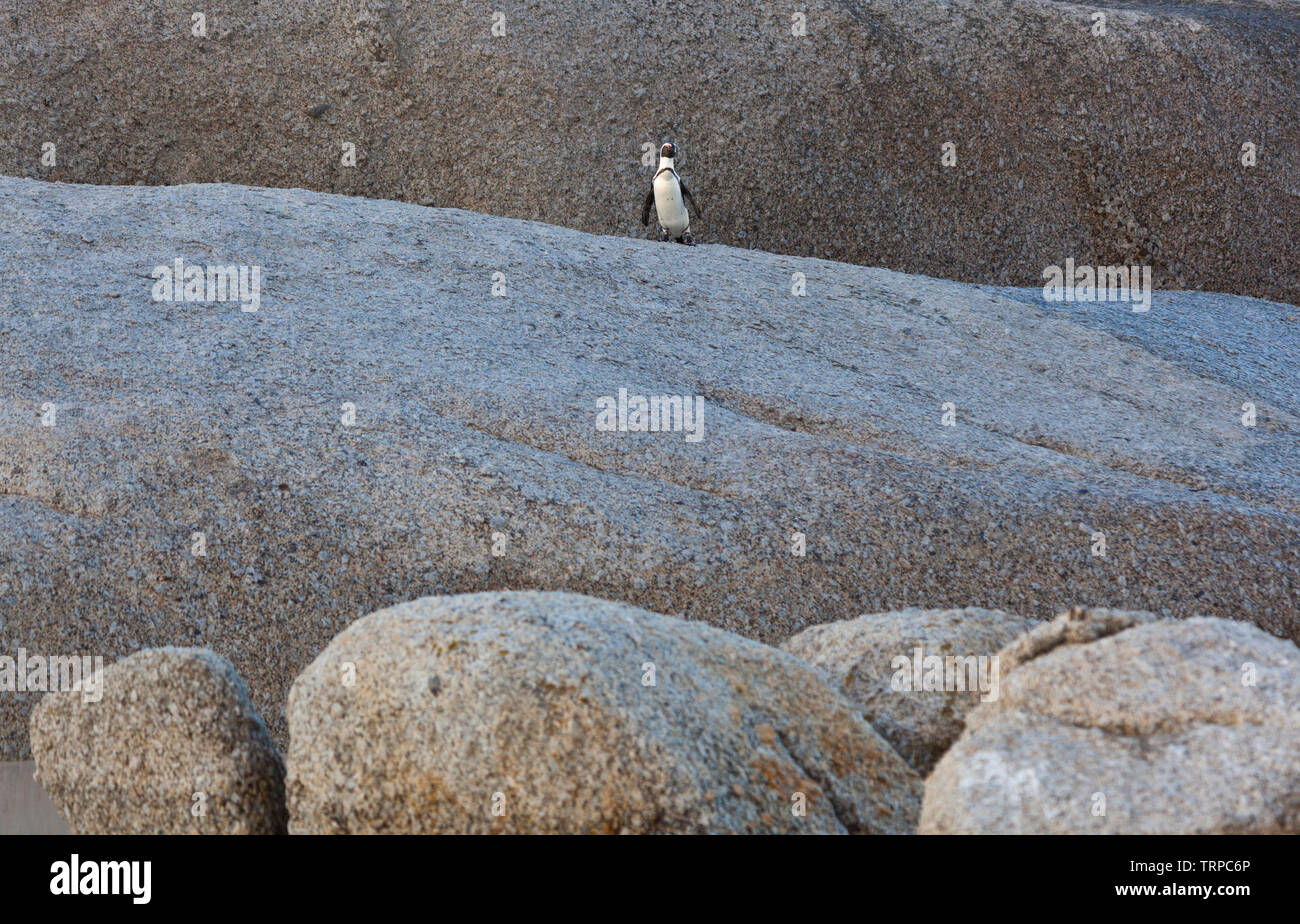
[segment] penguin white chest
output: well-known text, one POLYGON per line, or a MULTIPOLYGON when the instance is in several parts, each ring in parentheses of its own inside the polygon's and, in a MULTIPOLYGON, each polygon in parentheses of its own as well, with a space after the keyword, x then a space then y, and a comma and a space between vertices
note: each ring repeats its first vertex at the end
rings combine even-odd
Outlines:
POLYGON ((664 171, 653 181, 655 201, 659 224, 674 236, 680 236, 689 226, 689 217, 677 177, 670 171, 664 171))

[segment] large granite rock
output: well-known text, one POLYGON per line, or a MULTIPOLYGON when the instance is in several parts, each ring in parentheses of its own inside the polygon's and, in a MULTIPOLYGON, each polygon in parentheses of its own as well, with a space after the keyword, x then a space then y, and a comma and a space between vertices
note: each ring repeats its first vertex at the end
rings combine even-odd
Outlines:
POLYGON ((426 598, 369 615, 343 631, 294 683, 289 704, 288 796, 293 833, 912 833, 919 808, 920 779, 850 706, 802 662, 766 646, 705 626, 602 600, 566 593, 512 592, 426 598))
POLYGON ((921 833, 1109 833, 1132 834, 1300 833, 1300 648, 1245 624, 1215 619, 1148 622, 1091 643, 1066 643, 1020 664, 1003 680, 1002 696, 970 713, 965 731, 927 778, 921 833))
POLYGON ((249 702, 244 684, 228 661, 203 649, 162 648, 139 652, 102 670, 100 691, 49 693, 31 716, 31 739, 37 777, 72 829, 77 834, 223 833, 228 834, 272 834, 285 832, 284 766, 262 721, 249 702))
POLYGON ((907 609, 814 626, 799 632, 781 645, 782 649, 812 664, 861 711, 865 720, 897 749, 909 764, 924 777, 962 731, 966 714, 981 702, 998 697, 1001 677, 996 656, 1001 648, 1035 626, 1037 622, 998 610, 971 607, 946 610, 907 609))
MULTIPOLYGON (((1300 639, 1300 425, 1296 363, 1279 362, 1261 395, 1241 371, 1261 355, 1239 309, 1248 303, 1275 342, 1300 355, 1290 307, 1223 297, 1158 296, 1148 326, 1111 337, 1105 309, 1085 325, 971 286, 879 270, 714 246, 683 248, 394 202, 228 186, 111 189, 0 179, 0 627, 0 653, 101 654, 107 663, 145 647, 203 645, 233 661, 278 743, 285 742, 284 705, 290 683, 342 628, 364 613, 421 596, 504 588, 578 591, 700 620, 773 644, 812 624, 901 608, 995 607, 1042 619, 1077 601, 1156 612, 1249 618, 1272 633, 1300 639), (261 266, 261 304, 152 301, 154 268, 185 264, 261 266), (624 388, 632 395, 680 395, 704 400, 700 441, 683 432, 609 432, 599 428, 598 406, 624 388), (1225 371, 1147 352, 1141 337, 1176 318, 1206 358, 1232 349, 1225 371), (1242 426, 1240 406, 1258 403, 1257 426, 1242 426), (791 274, 805 274, 807 295, 791 294, 791 274)), ((0 747, 9 759, 25 756, 27 717, 40 692, 0 694, 0 747)))
POLYGON ((707 217, 695 225, 704 240, 982 282, 1040 285, 1043 267, 1064 262, 1151 265, 1160 284, 1300 301, 1300 67, 1300 15, 1294 2, 1193 0, 1172 4, 1131 0, 1095 8, 1052 0, 834 0, 731 2, 724 0, 533 0, 499 5, 355 0, 283 0, 204 7, 206 37, 197 37, 193 9, 143 0, 25 0, 0 19, 7 40, 0 44, 0 173, 82 182, 166 184, 221 181, 323 190, 464 208, 606 233, 644 235, 637 212, 653 168, 641 162, 642 148, 672 137, 683 146, 684 168, 707 217), (343 165, 344 142, 356 145, 356 167, 343 165), (951 141, 956 163, 945 167, 942 147, 951 141), (55 145, 55 164, 42 164, 46 143, 55 145))

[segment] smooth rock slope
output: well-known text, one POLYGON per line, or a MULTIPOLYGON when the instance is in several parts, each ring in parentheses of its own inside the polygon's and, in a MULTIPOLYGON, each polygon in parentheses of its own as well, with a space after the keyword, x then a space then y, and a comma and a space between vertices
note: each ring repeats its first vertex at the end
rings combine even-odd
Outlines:
MULTIPOLYGON (((1249 620, 1275 634, 1300 639, 1300 441, 1295 364, 1281 364, 1258 394, 1238 362, 1219 379, 1210 345, 1197 363, 1145 350, 1142 337, 1175 317, 1190 330, 1226 325, 1235 305, 1162 294, 1136 329, 1125 305, 1098 304, 1085 324, 971 286, 877 269, 712 246, 687 249, 463 212, 300 191, 218 186, 113 189, 0 178, 0 652, 121 657, 146 646, 203 645, 232 660, 279 743, 290 682, 354 618, 419 596, 498 589, 571 590, 699 620, 774 644, 809 625, 908 607, 990 607, 1041 619, 1074 602, 1249 620), (244 313, 237 302, 153 302, 154 269, 184 263, 260 266, 260 308, 244 313), (597 403, 620 392, 703 398, 702 435, 598 430, 597 403), (1258 405, 1256 427, 1241 422, 1245 402, 1258 405), (807 295, 791 294, 794 273, 805 275, 807 295), (1106 332, 1122 316, 1124 340, 1106 332)), ((26 721, 39 690, 0 695, 0 746, 10 759, 27 754, 26 721)), ((1294 306, 1250 302, 1274 342, 1297 344, 1294 306)))
POLYGON ((642 235, 638 208, 653 171, 641 154, 670 138, 683 145, 683 169, 707 216, 694 229, 703 240, 982 282, 1040 284, 1043 267, 1064 262, 1152 265, 1160 287, 1197 288, 1300 302, 1300 8, 1283 0, 1121 0, 1096 7, 1052 0, 762 0, 741 4, 719 0, 525 0, 504 4, 305 0, 209 5, 201 11, 144 0, 19 0, 0 15, 0 173, 69 181, 162 184, 221 182, 308 188, 470 209, 597 232, 642 235), (345 165, 345 143, 355 146, 355 166, 345 165))
POLYGON ((820 676, 797 658, 710 627, 574 594, 515 592, 426 598, 366 616, 341 633, 294 683, 289 700, 288 801, 292 833, 913 833, 919 812, 922 781, 820 676))

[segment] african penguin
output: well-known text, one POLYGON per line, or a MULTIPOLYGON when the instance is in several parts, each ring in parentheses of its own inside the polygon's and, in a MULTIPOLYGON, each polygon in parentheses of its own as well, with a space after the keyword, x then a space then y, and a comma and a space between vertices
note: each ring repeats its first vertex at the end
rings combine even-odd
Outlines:
POLYGON ((677 153, 676 144, 669 142, 661 147, 659 165, 651 189, 647 194, 643 205, 642 224, 648 225, 651 206, 655 207, 661 230, 661 241, 674 239, 679 243, 694 245, 695 241, 689 229, 690 219, 686 202, 695 208, 697 216, 703 215, 691 193, 675 170, 674 163, 677 153))

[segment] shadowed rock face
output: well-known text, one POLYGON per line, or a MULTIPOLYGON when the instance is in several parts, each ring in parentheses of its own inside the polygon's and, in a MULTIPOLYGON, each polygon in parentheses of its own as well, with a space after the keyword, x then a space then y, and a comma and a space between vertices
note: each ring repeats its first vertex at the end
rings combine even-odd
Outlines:
POLYGON ((682 147, 681 168, 706 212, 694 231, 703 240, 981 282, 1040 286, 1042 269, 1071 257, 1081 264, 1150 264, 1160 286, 1226 291, 1300 303, 1300 68, 1300 12, 1284 2, 1111 3, 1099 36, 1088 7, 1038 0, 827 0, 805 3, 807 35, 793 36, 790 4, 561 0, 506 5, 505 36, 493 36, 490 6, 288 0, 207 10, 207 39, 192 36, 191 12, 133 0, 20 2, 1 18, 0 66, 10 79, 0 96, 0 172, 68 181, 163 184, 218 181, 324 190, 463 208, 605 233, 641 235, 638 210, 653 169, 641 163, 642 148, 672 138, 682 147), (357 167, 341 167, 343 142, 356 144, 357 167), (941 165, 941 145, 956 144, 956 166, 941 165), (44 142, 56 144, 56 166, 39 162, 44 142), (1257 145, 1253 168, 1240 162, 1246 142, 1257 145))
MULTIPOLYGON (((1276 370, 1264 398, 1249 389, 1251 340, 1231 337, 1246 306, 1295 357, 1294 307, 1229 297, 1158 294, 1147 317, 1152 330, 1177 318, 1189 341, 1159 359, 1123 305, 1098 305, 1086 324, 968 285, 861 267, 712 246, 685 248, 394 202, 241 187, 107 188, 0 179, 0 649, 118 658, 145 646, 203 645, 232 660, 280 743, 288 684, 343 627, 366 612, 426 595, 503 588, 577 591, 703 621, 773 644, 812 624, 900 608, 984 606, 1042 619, 1077 601, 1171 615, 1249 619, 1273 634, 1299 638, 1300 438, 1295 365, 1276 370), (261 308, 247 314, 234 302, 152 302, 154 266, 185 263, 261 267, 261 308), (703 435, 599 431, 597 401, 620 392, 704 398, 703 435), (1220 380, 1213 359, 1221 346, 1239 354, 1220 380), (1240 423, 1245 401, 1258 403, 1257 426, 1240 423), (1117 312, 1126 318, 1123 341, 1105 330, 1117 312), (805 274, 807 295, 791 295, 791 274, 805 274)), ((8 758, 26 754, 26 716, 40 693, 0 694, 0 741, 8 758)))
POLYGON ((982 701, 997 697, 1000 677, 993 655, 1018 636, 1039 624, 1002 611, 970 607, 947 610, 910 609, 888 613, 878 613, 810 627, 787 639, 780 648, 811 664, 862 713, 863 718, 898 751, 909 765, 924 777, 962 731, 965 715, 982 701), (950 688, 934 685, 928 689, 922 675, 914 682, 911 675, 927 657, 940 663, 939 677, 943 677, 943 659, 955 659, 950 674, 957 683, 950 688))

